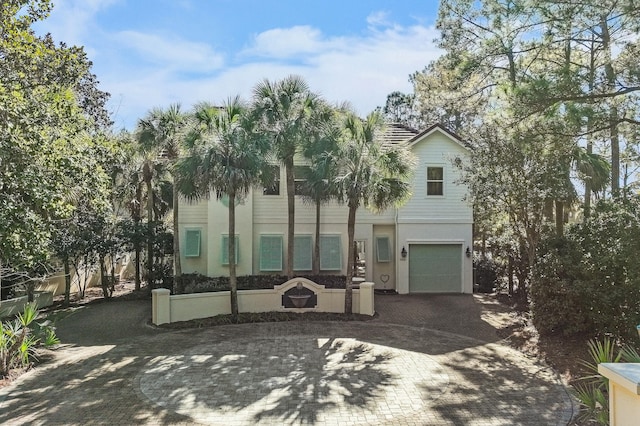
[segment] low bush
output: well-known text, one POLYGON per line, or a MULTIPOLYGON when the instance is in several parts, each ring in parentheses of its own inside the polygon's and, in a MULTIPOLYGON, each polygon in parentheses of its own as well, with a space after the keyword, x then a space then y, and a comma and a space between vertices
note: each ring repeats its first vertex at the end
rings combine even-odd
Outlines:
POLYGON ((42 346, 47 347, 60 343, 53 329, 49 324, 36 322, 38 312, 34 304, 26 304, 23 313, 18 314, 18 317, 12 321, 0 322, 0 377, 7 377, 11 370, 22 368, 28 368, 33 361, 36 360, 36 349, 42 346))
MULTIPOLYGON (((183 274, 178 280, 177 286, 174 290, 176 294, 184 294, 208 292, 221 291, 226 291, 230 290, 229 281, 229 277, 225 276, 213 277, 209 277, 198 274, 183 274)), ((274 286, 282 284, 289 280, 287 277, 282 275, 257 275, 241 276, 237 277, 237 286, 239 290, 262 289, 273 289, 274 286)), ((341 275, 300 275, 300 277, 306 278, 328 288, 344 288, 346 277, 341 275)))
POLYGON ((476 292, 483 293, 492 293, 497 285, 499 266, 495 261, 489 258, 481 257, 474 260, 475 286, 474 288, 476 292))

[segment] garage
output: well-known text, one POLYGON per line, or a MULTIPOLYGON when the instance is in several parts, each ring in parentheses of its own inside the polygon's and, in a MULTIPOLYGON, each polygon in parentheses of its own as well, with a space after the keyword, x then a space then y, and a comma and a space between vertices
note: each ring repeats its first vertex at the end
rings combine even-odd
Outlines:
POLYGON ((411 244, 409 247, 409 292, 414 293, 443 293, 447 292, 462 293, 462 245, 458 244, 411 244))

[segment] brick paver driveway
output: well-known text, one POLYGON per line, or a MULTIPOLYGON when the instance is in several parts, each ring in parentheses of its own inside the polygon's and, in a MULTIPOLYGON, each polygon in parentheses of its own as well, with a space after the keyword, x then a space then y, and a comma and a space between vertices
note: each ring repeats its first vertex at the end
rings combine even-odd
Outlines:
POLYGON ((117 302, 91 306, 61 322, 60 334, 69 344, 57 352, 55 360, 25 375, 9 387, 0 390, 0 424, 192 424, 238 425, 255 424, 300 424, 343 425, 365 424, 434 425, 438 424, 513 425, 567 425, 573 413, 573 404, 562 384, 550 369, 501 344, 483 317, 479 299, 469 296, 395 296, 375 296, 379 318, 365 322, 297 322, 236 325, 172 332, 144 327, 142 319, 150 316, 150 303, 117 302))

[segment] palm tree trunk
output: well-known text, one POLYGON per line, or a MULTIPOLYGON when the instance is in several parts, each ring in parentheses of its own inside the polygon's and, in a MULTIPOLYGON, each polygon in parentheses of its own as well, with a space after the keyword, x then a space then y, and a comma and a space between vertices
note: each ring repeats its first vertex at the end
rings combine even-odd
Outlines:
POLYGON ((353 294, 352 282, 353 272, 353 256, 351 256, 351 249, 354 243, 355 225, 356 211, 357 207, 349 206, 348 221, 347 227, 348 235, 348 248, 346 277, 345 290, 345 314, 352 314, 353 294))
POLYGON ((142 249, 140 240, 139 236, 141 217, 140 211, 142 199, 142 189, 139 183, 136 188, 136 202, 135 207, 133 211, 134 231, 134 235, 135 267, 135 290, 139 291, 141 287, 140 268, 140 258, 142 249))
POLYGON ((153 237, 154 233, 153 224, 153 192, 152 185, 150 179, 147 182, 147 229, 148 233, 147 238, 147 272, 148 276, 147 281, 147 285, 152 289, 153 281, 153 237))
POLYGON ((312 265, 314 275, 319 275, 320 269, 320 216, 321 210, 320 201, 316 199, 316 214, 315 233, 315 237, 313 259, 313 267, 312 265))
POLYGON ((178 203, 179 201, 178 192, 175 187, 175 180, 174 178, 173 199, 173 249, 174 271, 174 288, 177 288, 179 278, 181 275, 180 251, 179 236, 179 221, 178 223, 179 216, 178 203))
POLYGON ((229 226, 228 230, 229 234, 228 241, 229 275, 230 291, 230 297, 232 318, 234 322, 237 322, 238 314, 238 297, 236 272, 235 243, 235 193, 228 194, 229 198, 228 215, 229 226))
POLYGON ((294 241, 295 223, 295 183, 294 176, 293 157, 285 161, 286 184, 287 188, 288 212, 287 247, 287 257, 286 274, 289 279, 293 278, 294 241))

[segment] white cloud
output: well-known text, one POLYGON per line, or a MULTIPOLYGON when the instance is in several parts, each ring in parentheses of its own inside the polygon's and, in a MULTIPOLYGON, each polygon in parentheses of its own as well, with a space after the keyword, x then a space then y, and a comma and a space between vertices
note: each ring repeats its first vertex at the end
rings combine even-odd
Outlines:
MULTIPOLYGON (((387 94, 396 91, 411 92, 412 88, 408 80, 410 74, 423 68, 442 53, 432 44, 438 32, 432 27, 422 25, 402 26, 391 22, 386 12, 371 12, 361 33, 327 36, 321 29, 307 25, 268 29, 249 38, 245 50, 222 52, 207 41, 188 39, 186 34, 168 34, 159 29, 151 33, 131 28, 125 31, 109 32, 108 28, 97 25, 96 14, 108 6, 125 0, 58 0, 51 18, 41 24, 40 32, 51 31, 55 39, 83 46, 95 64, 93 70, 101 81, 100 88, 112 94, 110 105, 117 127, 133 128, 137 120, 153 107, 163 107, 179 101, 186 110, 199 101, 221 102, 238 93, 248 100, 255 84, 265 78, 276 80, 291 74, 302 75, 313 90, 319 92, 330 102, 350 102, 362 116, 385 103, 387 94)), ((182 7, 189 7, 190 2, 183 0, 182 7)))
POLYGON ((257 59, 247 58, 244 63, 223 68, 207 76, 202 75, 196 78, 180 78, 170 71, 138 70, 138 77, 122 79, 123 71, 114 74, 104 81, 113 98, 112 105, 119 108, 116 125, 131 128, 150 108, 179 102, 187 109, 197 102, 205 100, 218 103, 238 94, 249 100, 254 85, 265 78, 276 80, 291 74, 298 74, 304 77, 313 90, 321 93, 331 103, 347 101, 354 106, 359 114, 364 116, 378 106, 383 106, 388 94, 394 91, 412 92, 412 88, 408 80, 410 74, 423 68, 442 53, 431 42, 436 36, 436 29, 420 26, 404 28, 395 27, 369 33, 365 36, 346 38, 325 38, 319 30, 306 31, 314 35, 313 42, 304 46, 314 46, 302 54, 301 48, 291 49, 289 54, 285 55, 287 29, 270 32, 272 46, 285 46, 280 50, 274 47, 272 56, 257 59), (278 33, 282 38, 274 37, 278 33))
POLYGON ((250 48, 244 51, 243 54, 252 54, 265 57, 283 58, 295 55, 312 52, 322 49, 324 43, 321 38, 321 32, 318 30, 309 26, 295 26, 291 28, 281 28, 268 30, 257 35, 253 44, 250 48))
POLYGON ((123 31, 116 34, 113 38, 122 48, 133 50, 144 61, 159 65, 175 71, 208 72, 219 68, 224 64, 223 56, 217 53, 207 44, 187 41, 175 36, 165 37, 133 31, 123 31))
POLYGON ((367 18, 367 22, 370 27, 382 26, 386 26, 390 25, 388 18, 388 12, 381 11, 377 11, 370 14, 367 18))
POLYGON ((37 24, 36 27, 41 29, 45 32, 50 32, 54 35, 54 40, 63 41, 69 45, 84 45, 86 36, 94 26, 94 18, 97 13, 106 8, 123 0, 56 0, 54 4, 54 8, 49 18, 44 21, 37 24))

